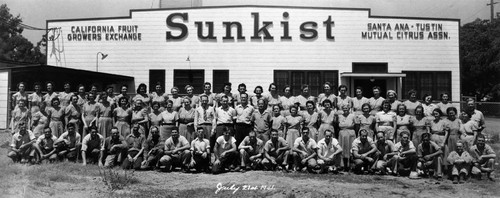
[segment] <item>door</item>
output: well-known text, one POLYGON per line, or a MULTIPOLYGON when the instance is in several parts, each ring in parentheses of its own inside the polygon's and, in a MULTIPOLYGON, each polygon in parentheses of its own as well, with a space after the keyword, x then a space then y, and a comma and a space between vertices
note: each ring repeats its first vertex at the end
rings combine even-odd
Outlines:
MULTIPOLYGON (((364 97, 369 98, 373 97, 373 92, 372 90, 374 86, 377 86, 381 88, 381 96, 385 98, 386 98, 387 84, 386 80, 384 79, 378 79, 374 78, 376 79, 354 79, 354 88, 358 87, 358 86, 363 88, 363 93, 364 97)), ((355 97, 355 91, 354 89, 353 92, 354 93, 352 96, 355 97)))

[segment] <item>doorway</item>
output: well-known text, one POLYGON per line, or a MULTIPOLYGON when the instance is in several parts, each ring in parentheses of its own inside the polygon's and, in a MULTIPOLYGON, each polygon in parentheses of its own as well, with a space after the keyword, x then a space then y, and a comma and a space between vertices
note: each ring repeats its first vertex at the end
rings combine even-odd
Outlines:
MULTIPOLYGON (((356 87, 362 87, 364 97, 369 98, 373 97, 373 92, 372 90, 374 86, 377 86, 381 88, 381 93, 380 95, 385 98, 386 98, 387 84, 387 80, 385 79, 379 79, 373 78, 375 79, 353 79, 354 81, 354 87, 353 92, 356 87)), ((354 93, 353 98, 355 95, 354 93)))

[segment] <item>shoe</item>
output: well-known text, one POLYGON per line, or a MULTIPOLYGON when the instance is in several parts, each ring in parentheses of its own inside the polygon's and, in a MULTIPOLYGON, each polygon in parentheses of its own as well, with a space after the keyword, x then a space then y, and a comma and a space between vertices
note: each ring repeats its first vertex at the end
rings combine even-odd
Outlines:
POLYGON ((419 179, 418 173, 414 171, 413 171, 411 172, 410 173, 409 178, 412 179, 419 179))
POLYGON ((235 167, 233 171, 236 172, 240 172, 242 170, 238 165, 236 168, 235 167))
POLYGON ((465 174, 463 173, 462 172, 459 176, 458 182, 461 184, 465 182, 465 174))
POLYGON ((459 183, 458 178, 458 176, 453 176, 453 184, 458 184, 459 183))
POLYGON ((250 169, 246 169, 249 167, 241 167, 239 171, 243 173, 247 171, 248 170, 250 169))
MULTIPOLYGON (((253 169, 249 166, 245 166, 247 167, 244 167, 244 169, 248 171, 252 170, 253 169)), ((243 167, 241 168, 243 169, 243 167)))

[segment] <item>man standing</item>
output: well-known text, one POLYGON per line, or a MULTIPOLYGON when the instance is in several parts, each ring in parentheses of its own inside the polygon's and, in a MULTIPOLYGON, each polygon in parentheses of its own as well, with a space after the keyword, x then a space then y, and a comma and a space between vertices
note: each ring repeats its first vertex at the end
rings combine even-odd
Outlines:
POLYGON ((253 113, 252 117, 252 121, 254 124, 254 130, 258 135, 256 136, 265 142, 267 142, 268 139, 269 141, 269 136, 270 126, 272 125, 271 120, 272 122, 272 117, 271 113, 267 110, 267 102, 263 99, 259 99, 257 102, 258 110, 253 113))
POLYGON ((313 139, 309 138, 309 128, 305 127, 302 130, 302 137, 298 137, 294 142, 293 150, 294 164, 294 171, 302 170, 304 166, 307 167, 308 172, 314 172, 315 169, 319 169, 319 167, 316 160, 317 156, 317 150, 318 148, 316 143, 313 139))
MULTIPOLYGON (((141 165, 141 169, 149 169, 153 168, 151 166, 156 167, 159 160, 160 160, 164 153, 163 149, 164 147, 164 142, 160 140, 160 136, 158 127, 154 126, 152 126, 150 130, 150 135, 145 142, 145 145, 143 146, 145 155, 145 159, 141 165)), ((202 130, 204 129, 198 128, 202 130)))
POLYGON ((54 144, 57 139, 54 135, 53 137, 50 127, 45 127, 44 130, 44 134, 39 137, 34 145, 33 145, 36 150, 40 156, 40 160, 39 158, 38 162, 44 161, 42 160, 47 159, 52 163, 57 159, 57 153, 54 144))
POLYGON ((263 151, 264 142, 260 139, 256 137, 256 133, 252 130, 248 135, 241 143, 238 148, 240 153, 241 161, 241 169, 244 170, 252 170, 250 169, 256 170, 261 165, 263 154, 262 155, 263 151))
POLYGON ((488 145, 485 144, 485 140, 484 136, 480 135, 477 137, 477 141, 476 145, 472 146, 470 150, 471 153, 473 158, 473 163, 472 174, 477 175, 480 180, 481 178, 481 172, 485 172, 487 175, 488 179, 492 180, 493 181, 494 179, 491 173, 495 172, 494 171, 494 167, 496 155, 492 148, 488 145))
POLYGON ((421 175, 425 176, 430 175, 428 176, 435 175, 438 179, 442 178, 442 172, 441 168, 442 164, 442 153, 441 147, 434 142, 430 140, 430 133, 423 133, 422 136, 422 143, 419 144, 417 150, 417 155, 418 159, 417 168, 422 171, 421 175))
POLYGON ((252 129, 253 128, 252 121, 252 116, 254 112, 254 110, 253 106, 249 105, 248 104, 248 94, 246 93, 241 93, 240 96, 240 104, 236 106, 235 111, 236 109, 236 115, 235 134, 236 144, 239 145, 252 129))
POLYGON ((34 157, 34 153, 32 149, 32 145, 35 141, 35 137, 33 133, 32 132, 27 130, 25 122, 21 122, 17 125, 19 125, 19 131, 12 136, 11 146, 11 150, 8 154, 7 156, 9 157, 15 162, 27 163, 30 159, 34 157))
POLYGON ((71 161, 76 161, 81 147, 81 138, 80 134, 76 133, 76 124, 71 122, 67 124, 67 131, 61 135, 58 139, 55 144, 58 150, 58 155, 59 159, 63 160, 64 159, 71 161))
POLYGON ((122 157, 125 156, 126 152, 127 144, 122 136, 120 136, 120 133, 117 127, 112 127, 111 132, 111 136, 107 138, 106 138, 104 146, 101 151, 101 156, 105 159, 104 166, 104 167, 111 168, 118 164, 122 163, 122 157))
POLYGON ((139 129, 139 124, 134 124, 132 128, 132 133, 128 135, 125 139, 126 142, 128 147, 127 153, 127 157, 124 160, 122 164, 122 168, 124 169, 128 169, 132 168, 136 170, 139 170, 141 166, 143 159, 143 154, 145 142, 146 138, 141 133, 139 129))
POLYGON ((368 135, 368 131, 362 128, 359 132, 359 137, 354 140, 352 144, 352 154, 354 161, 355 166, 354 171, 359 174, 361 174, 365 171, 366 172, 370 172, 376 158, 378 157, 376 152, 377 148, 375 144, 372 139, 368 135))
POLYGON ((463 149, 463 143, 457 141, 456 146, 456 150, 451 152, 448 156, 447 161, 453 166, 452 171, 452 176, 454 185, 455 184, 459 183, 463 183, 465 179, 468 174, 468 171, 471 165, 472 160, 473 160, 469 153, 463 149))
POLYGON ((319 166, 320 166, 323 173, 330 172, 336 173, 337 171, 337 166, 339 166, 341 161, 340 154, 342 153, 342 149, 339 144, 337 139, 333 138, 333 132, 329 130, 325 130, 325 138, 321 139, 318 143, 318 158, 317 162, 319 166))
POLYGON ((90 133, 85 136, 82 141, 82 147, 81 151, 82 157, 82 164, 85 165, 87 164, 87 157, 89 157, 91 163, 96 163, 100 166, 102 166, 102 161, 101 150, 103 149, 104 145, 104 139, 102 135, 98 133, 97 127, 95 126, 91 126, 89 130, 90 130, 90 133))
POLYGON ((233 108, 229 106, 229 100, 228 96, 224 95, 223 95, 220 100, 221 106, 215 109, 215 118, 213 121, 212 135, 210 143, 211 143, 210 147, 215 149, 214 145, 218 137, 223 135, 224 129, 228 129, 229 133, 234 134, 233 121, 236 117, 236 112, 233 108))
POLYGON ((209 99, 207 95, 201 95, 200 98, 200 106, 196 108, 195 115, 194 123, 195 131, 198 131, 199 128, 203 129, 204 133, 204 137, 209 137, 213 127, 213 122, 215 114, 214 109, 214 107, 210 106, 209 105, 209 99))
POLYGON ((286 170, 286 169, 288 158, 290 148, 286 140, 278 135, 278 131, 276 130, 271 130, 271 139, 266 142, 264 148, 264 158, 262 162, 262 163, 267 170, 273 170, 277 167, 281 168, 282 170, 286 170))
POLYGON ((190 145, 188 141, 185 137, 180 135, 177 128, 173 128, 171 133, 171 137, 165 141, 164 156, 160 160, 160 168, 164 171, 170 172, 176 167, 180 167, 187 171, 187 169, 190 145))
POLYGON ((395 144, 395 151, 398 153, 392 157, 390 164, 394 166, 394 174, 398 174, 402 176, 406 176, 408 175, 412 178, 418 177, 416 170, 417 161, 418 159, 416 153, 416 149, 413 144, 413 142, 409 140, 409 132, 405 131, 400 133, 401 141, 395 144))
POLYGON ((217 174, 223 172, 228 166, 231 170, 236 164, 237 168, 234 170, 238 172, 240 168, 237 165, 238 156, 236 142, 235 138, 232 136, 230 130, 226 127, 221 130, 223 130, 223 136, 218 137, 214 149, 215 161, 212 168, 212 173, 217 174))
POLYGON ((469 98, 467 102, 467 110, 469 114, 470 116, 471 114, 471 120, 476 121, 478 124, 478 131, 481 132, 485 127, 485 120, 484 116, 482 112, 476 109, 475 99, 469 98))
POLYGON ((190 152, 187 158, 191 160, 190 164, 189 165, 190 168, 195 168, 197 172, 203 171, 207 173, 209 172, 209 165, 211 160, 210 145, 209 140, 204 138, 204 132, 202 128, 198 128, 197 133, 197 138, 192 141, 191 143, 191 147, 190 152))

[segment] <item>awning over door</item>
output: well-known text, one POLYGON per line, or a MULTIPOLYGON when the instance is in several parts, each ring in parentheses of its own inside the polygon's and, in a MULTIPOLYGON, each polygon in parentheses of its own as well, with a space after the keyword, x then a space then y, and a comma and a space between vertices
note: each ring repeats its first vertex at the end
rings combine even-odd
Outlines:
POLYGON ((340 74, 340 77, 365 77, 382 78, 400 77, 406 77, 406 74, 404 73, 357 73, 345 72, 340 74))

